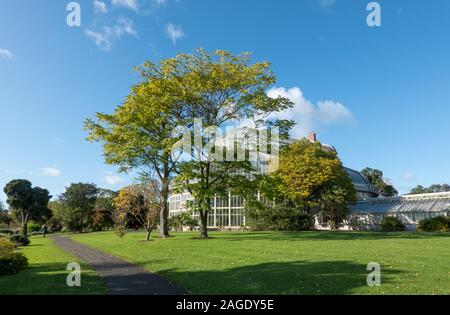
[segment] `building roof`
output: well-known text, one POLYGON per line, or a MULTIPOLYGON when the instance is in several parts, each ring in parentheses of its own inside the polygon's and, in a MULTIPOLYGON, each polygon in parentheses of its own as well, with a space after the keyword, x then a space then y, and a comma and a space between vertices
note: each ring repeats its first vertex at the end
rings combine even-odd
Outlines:
POLYGON ((425 212, 443 212, 450 211, 450 192, 446 192, 444 193, 436 193, 416 195, 412 195, 390 198, 373 198, 363 201, 361 201, 352 206, 351 211, 355 213, 362 213, 366 212, 371 213, 390 213, 425 212))
POLYGON ((360 192, 376 193, 375 192, 374 188, 369 181, 364 175, 357 171, 346 167, 344 167, 345 170, 349 176, 354 185, 356 190, 360 192))

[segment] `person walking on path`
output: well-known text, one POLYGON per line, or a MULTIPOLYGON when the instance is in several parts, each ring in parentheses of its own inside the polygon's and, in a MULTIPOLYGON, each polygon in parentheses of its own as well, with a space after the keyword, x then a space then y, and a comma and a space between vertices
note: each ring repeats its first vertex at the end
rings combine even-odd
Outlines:
POLYGON ((48 228, 46 224, 45 223, 42 227, 42 229, 43 237, 45 238, 48 231, 48 228))

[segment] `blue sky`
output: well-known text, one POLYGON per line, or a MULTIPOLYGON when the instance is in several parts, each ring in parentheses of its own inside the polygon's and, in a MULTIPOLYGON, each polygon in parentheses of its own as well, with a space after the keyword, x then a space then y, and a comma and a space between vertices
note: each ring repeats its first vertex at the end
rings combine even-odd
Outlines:
MULTIPOLYGON (((398 0, 380 1, 382 12, 382 27, 369 28, 366 22, 368 1, 356 0, 276 0, 128 0, 78 1, 81 7, 81 27, 68 27, 66 23, 66 6, 70 1, 42 1, 0 0, 0 168, 0 188, 13 178, 26 178, 58 195, 71 182, 93 182, 104 188, 117 189, 131 181, 128 176, 116 173, 116 167, 104 165, 100 145, 88 143, 82 122, 97 111, 110 112, 123 101, 131 86, 138 78, 130 69, 147 59, 154 60, 172 56, 178 52, 190 52, 201 46, 208 50, 225 49, 237 53, 244 51, 253 52, 253 61, 269 60, 278 78, 276 88, 268 93, 290 96, 296 104, 295 111, 284 115, 296 119, 300 125, 292 132, 299 137, 311 129, 317 130, 319 139, 336 147, 345 165, 359 170, 367 166, 381 169, 403 194, 416 185, 449 182, 450 132, 450 2, 443 0, 424 1, 398 0)), ((5 201, 5 196, 1 192, 0 200, 5 201)))

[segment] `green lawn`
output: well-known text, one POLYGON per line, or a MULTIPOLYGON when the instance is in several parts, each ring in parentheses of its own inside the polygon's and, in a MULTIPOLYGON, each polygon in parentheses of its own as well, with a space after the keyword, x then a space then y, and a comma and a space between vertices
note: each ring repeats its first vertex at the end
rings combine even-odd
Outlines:
POLYGON ((66 253, 58 248, 50 238, 32 237, 30 245, 20 249, 27 256, 30 267, 14 275, 0 276, 0 294, 104 294, 106 290, 97 274, 85 265, 81 263, 81 287, 68 287, 66 283, 66 278, 69 272, 65 270, 69 262, 79 262, 78 259, 66 253))
POLYGON ((211 233, 212 239, 208 240, 197 239, 198 233, 179 233, 168 239, 155 239, 149 242, 143 242, 143 233, 130 233, 120 240, 112 231, 72 236, 74 240, 121 257, 127 260, 138 263, 196 294, 450 294, 450 234, 388 233, 354 232, 250 233, 211 233), (368 262, 378 262, 382 269, 382 284, 379 288, 366 286, 367 266, 368 262))

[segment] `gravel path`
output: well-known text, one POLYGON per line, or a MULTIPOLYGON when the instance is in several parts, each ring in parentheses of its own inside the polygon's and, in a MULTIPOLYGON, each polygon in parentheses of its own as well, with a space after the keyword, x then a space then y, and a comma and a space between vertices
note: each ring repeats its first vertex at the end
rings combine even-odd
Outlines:
POLYGON ((121 259, 99 251, 78 243, 67 237, 59 236, 54 236, 53 239, 59 247, 77 257, 92 266, 102 279, 106 286, 110 295, 170 295, 187 294, 186 291, 172 284, 168 281, 148 271, 141 267, 121 259))

